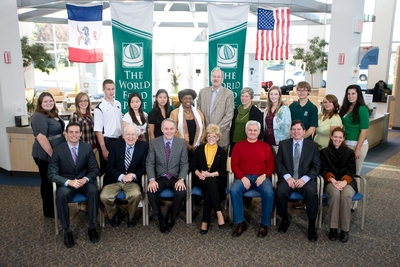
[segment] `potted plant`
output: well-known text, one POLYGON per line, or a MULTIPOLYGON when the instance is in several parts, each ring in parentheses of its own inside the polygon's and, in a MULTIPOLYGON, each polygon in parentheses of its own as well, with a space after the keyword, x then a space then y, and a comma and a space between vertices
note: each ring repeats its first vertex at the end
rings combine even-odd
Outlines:
POLYGON ((298 60, 302 61, 301 68, 307 72, 311 75, 311 85, 314 89, 313 82, 314 82, 313 75, 318 72, 322 73, 325 70, 327 70, 328 62, 328 56, 325 50, 325 46, 329 44, 323 39, 318 38, 320 37, 315 37, 308 40, 308 49, 306 52, 304 48, 295 48, 295 53, 293 57, 294 60, 298 60))
MULTIPOLYGON (((171 69, 170 74, 172 78, 171 85, 172 85, 174 90, 174 94, 178 94, 178 85, 179 87, 178 79, 180 78, 181 74, 179 73, 175 74, 174 70, 171 69)), ((179 66, 178 68, 177 66, 177 72, 178 70, 179 66)))
MULTIPOLYGON (((29 44, 27 35, 21 38, 21 45, 24 73, 32 63, 36 69, 37 68, 43 72, 49 74, 55 67, 53 63, 53 59, 51 55, 47 52, 44 45, 39 43, 33 44, 29 44)), ((24 82, 26 86, 26 81, 24 81, 24 82)))
POLYGON ((31 116, 33 115, 35 108, 35 104, 37 92, 38 91, 34 90, 30 89, 32 90, 26 90, 26 102, 28 115, 31 116))

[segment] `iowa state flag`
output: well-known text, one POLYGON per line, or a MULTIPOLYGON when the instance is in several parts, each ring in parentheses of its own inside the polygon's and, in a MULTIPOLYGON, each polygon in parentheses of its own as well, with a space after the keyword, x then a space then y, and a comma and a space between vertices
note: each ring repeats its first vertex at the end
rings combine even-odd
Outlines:
POLYGON ((69 34, 69 62, 75 62, 88 63, 103 62, 103 59, 102 12, 103 8, 102 4, 98 4, 86 6, 70 4, 66 4, 68 16, 69 34))

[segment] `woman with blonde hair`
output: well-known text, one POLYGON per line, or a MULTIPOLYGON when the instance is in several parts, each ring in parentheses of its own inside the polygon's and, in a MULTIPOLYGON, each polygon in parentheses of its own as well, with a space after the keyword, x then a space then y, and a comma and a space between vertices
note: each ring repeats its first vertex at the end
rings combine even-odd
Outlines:
POLYGON ((279 142, 286 139, 290 138, 291 119, 291 115, 289 107, 283 103, 282 98, 282 93, 279 87, 274 85, 270 88, 268 92, 268 96, 267 105, 264 112, 264 122, 265 134, 263 137, 263 141, 269 144, 275 153, 276 156, 278 148, 279 142))
POLYGON ((339 105, 338 100, 336 96, 331 94, 327 94, 324 98, 321 112, 318 116, 318 126, 316 130, 316 133, 314 141, 318 144, 320 150, 328 146, 332 130, 337 127, 342 127, 342 121, 339 115, 339 105))
POLYGON ((194 185, 200 187, 204 196, 203 216, 200 230, 200 234, 206 234, 208 231, 211 218, 212 208, 216 213, 218 221, 218 225, 221 229, 225 227, 225 222, 221 207, 221 202, 225 197, 226 178, 227 170, 226 172, 227 155, 226 151, 218 145, 218 142, 221 137, 221 132, 219 126, 215 124, 209 124, 206 128, 202 139, 203 143, 194 152, 193 158, 190 163, 190 171, 193 173, 194 185))
POLYGON ((83 92, 79 92, 75 98, 75 105, 76 109, 74 113, 70 116, 70 122, 79 123, 82 131, 82 135, 81 137, 82 141, 91 145, 94 152, 96 152, 98 143, 96 137, 94 130, 94 123, 91 109, 91 105, 90 98, 87 93, 83 92))

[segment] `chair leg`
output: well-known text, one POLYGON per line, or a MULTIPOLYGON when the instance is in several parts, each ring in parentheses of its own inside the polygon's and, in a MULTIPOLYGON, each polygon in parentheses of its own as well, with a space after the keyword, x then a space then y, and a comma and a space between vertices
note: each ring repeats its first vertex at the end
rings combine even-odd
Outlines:
POLYGON ((57 191, 56 183, 53 182, 52 184, 53 186, 53 200, 54 214, 55 230, 56 235, 60 234, 59 233, 58 222, 58 213, 56 203, 56 189, 57 191))

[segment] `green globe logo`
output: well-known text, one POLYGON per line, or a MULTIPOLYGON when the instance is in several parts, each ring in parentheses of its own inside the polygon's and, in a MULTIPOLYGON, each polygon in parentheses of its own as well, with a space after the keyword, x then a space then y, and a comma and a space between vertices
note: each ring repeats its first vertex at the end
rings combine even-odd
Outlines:
POLYGON ((132 43, 124 47, 124 56, 128 59, 136 59, 140 56, 141 52, 139 46, 135 44, 132 43))
POLYGON ((234 58, 235 56, 235 50, 231 45, 225 44, 219 48, 218 55, 220 59, 225 60, 230 60, 234 58))

